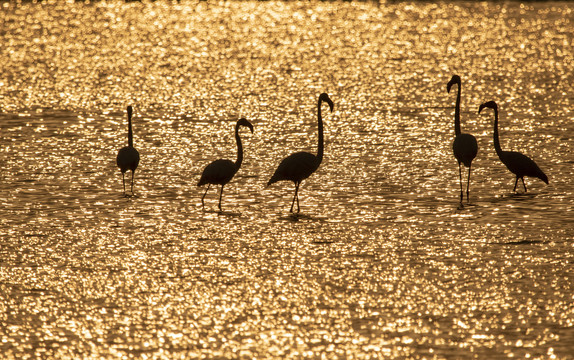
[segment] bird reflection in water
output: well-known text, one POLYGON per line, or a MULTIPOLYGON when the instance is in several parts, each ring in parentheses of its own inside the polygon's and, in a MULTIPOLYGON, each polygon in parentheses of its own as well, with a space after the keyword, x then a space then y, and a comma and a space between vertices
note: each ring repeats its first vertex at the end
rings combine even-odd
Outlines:
POLYGON ((307 178, 316 171, 322 162, 324 149, 323 129, 323 125, 321 113, 321 108, 322 102, 327 102, 332 113, 334 104, 326 93, 322 93, 319 97, 318 104, 318 151, 316 155, 306 152, 298 152, 290 155, 282 160, 278 167, 269 181, 268 180, 267 186, 279 181, 286 180, 292 181, 295 185, 295 192, 289 213, 293 213, 295 201, 297 201, 297 213, 300 212, 298 193, 299 187, 302 181, 307 178))
POLYGON ((516 191, 517 184, 519 179, 522 180, 525 193, 527 190, 524 180, 524 176, 537 177, 548 185, 548 178, 546 175, 532 159, 519 152, 511 151, 503 151, 499 142, 498 123, 498 109, 497 105, 493 100, 480 105, 479 110, 479 114, 485 108, 489 108, 493 109, 495 118, 494 123, 494 131, 493 136, 494 146, 497 154, 500 159, 511 172, 515 174, 516 177, 513 191, 516 191))
POLYGON ((127 106, 128 124, 128 146, 121 148, 117 154, 116 163, 120 169, 122 174, 123 192, 124 196, 128 197, 129 195, 126 194, 125 183, 125 172, 131 169, 131 196, 135 195, 133 191, 135 170, 137 169, 139 163, 140 157, 139 152, 134 148, 133 144, 132 115, 133 111, 132 106, 127 106))
POLYGON ((204 199, 209 189, 211 184, 217 185, 221 185, 218 207, 220 212, 222 212, 222 208, 221 203, 222 199, 223 187, 230 182, 241 166, 243 159, 243 148, 239 133, 240 126, 246 126, 253 134, 253 125, 243 117, 237 121, 235 128, 235 135, 237 146, 237 159, 235 162, 225 159, 218 159, 207 165, 203 171, 197 186, 208 184, 207 188, 201 199, 203 209, 205 206, 204 199))

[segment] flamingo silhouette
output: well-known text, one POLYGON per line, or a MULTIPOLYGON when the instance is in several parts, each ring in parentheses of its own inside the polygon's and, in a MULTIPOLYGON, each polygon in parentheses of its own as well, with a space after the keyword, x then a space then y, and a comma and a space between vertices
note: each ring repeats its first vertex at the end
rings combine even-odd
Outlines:
POLYGON ((242 126, 248 127, 253 134, 253 126, 249 121, 244 118, 242 118, 237 121, 235 128, 235 136, 238 150, 237 159, 235 162, 224 159, 219 159, 212 162, 206 166, 197 185, 200 186, 207 184, 209 185, 202 197, 202 207, 204 207, 204 199, 211 184, 221 185, 221 189, 219 199, 219 210, 222 211, 221 202, 222 198, 223 188, 228 182, 230 182, 241 166, 243 159, 243 149, 241 140, 239 134, 239 127, 242 126))
POLYGON ((318 169, 322 161, 324 148, 323 129, 323 124, 321 114, 321 106, 322 102, 327 102, 332 113, 334 104, 326 93, 322 93, 319 97, 318 104, 318 151, 317 156, 307 152, 298 152, 290 155, 282 160, 278 167, 269 181, 268 180, 267 186, 279 181, 286 180, 292 181, 295 185, 295 192, 290 210, 292 214, 295 201, 297 199, 297 214, 300 211, 298 195, 298 190, 302 181, 307 178, 318 169))
POLYGON ((479 114, 485 108, 490 108, 494 110, 495 119, 494 124, 494 135, 493 133, 494 146, 497 154, 500 159, 511 172, 515 174, 516 178, 513 191, 516 191, 518 180, 521 179, 524 187, 524 191, 528 192, 524 180, 524 176, 536 177, 548 184, 548 178, 546 175, 533 160, 519 152, 509 151, 503 151, 500 146, 498 128, 498 109, 497 105, 493 100, 480 105, 479 110, 479 114))
POLYGON ((139 153, 133 146, 132 118, 133 108, 130 106, 127 107, 128 123, 128 146, 121 148, 117 154, 116 163, 120 169, 122 174, 122 179, 124 196, 126 196, 125 183, 125 172, 130 169, 132 173, 131 182, 131 192, 133 196, 134 175, 139 163, 140 157, 139 153))
POLYGON ((476 156, 478 151, 477 139, 472 134, 461 133, 460 118, 460 109, 461 87, 461 78, 457 75, 453 75, 447 86, 447 92, 450 93, 451 85, 458 84, 458 91, 456 99, 455 112, 455 138, 453 144, 453 149, 454 155, 458 162, 459 171, 460 193, 460 202, 463 203, 463 186, 462 181, 461 162, 469 169, 468 174, 466 194, 467 196, 467 202, 469 202, 469 187, 471 172, 471 163, 476 156))

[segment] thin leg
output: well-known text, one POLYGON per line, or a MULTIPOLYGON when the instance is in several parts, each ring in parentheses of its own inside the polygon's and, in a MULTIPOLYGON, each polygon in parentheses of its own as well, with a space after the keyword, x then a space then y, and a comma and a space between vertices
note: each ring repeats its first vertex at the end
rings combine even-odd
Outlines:
POLYGON ((523 176, 521 179, 522 181, 525 193, 527 192, 527 190, 524 180, 523 176))
POLYGON ((223 189, 224 185, 221 186, 221 187, 219 199, 219 205, 218 205, 220 212, 222 211, 221 204, 223 189))
POLYGON ((469 169, 467 183, 467 187, 466 191, 467 197, 467 203, 471 203, 469 201, 469 186, 471 174, 471 166, 469 166, 469 169))
POLYGON ((461 164, 462 163, 458 162, 459 171, 459 175, 460 191, 460 201, 462 204, 463 200, 463 192, 462 177, 461 168, 461 164))
POLYGON ((204 208, 204 199, 210 187, 210 184, 208 184, 208 186, 206 190, 201 199, 202 204, 202 208, 204 208))
POLYGON ((292 203, 290 210, 291 214, 293 211, 293 207, 295 202, 295 198, 296 199, 298 195, 298 190, 299 184, 297 181, 295 184, 295 192, 292 203))
MULTIPOLYGON (((301 210, 299 207, 299 191, 297 191, 297 213, 298 215, 301 210)), ((297 190, 299 190, 299 185, 301 185, 301 182, 300 182, 298 183, 297 184, 297 190)))
POLYGON ((133 196, 134 177, 135 173, 134 169, 133 171, 132 169, 131 185, 131 192, 133 196))
POLYGON ((122 172, 122 176, 123 190, 124 195, 126 195, 125 186, 125 174, 126 173, 122 172))
POLYGON ((516 189, 519 178, 517 176, 515 182, 515 183, 513 191, 516 192, 516 189))

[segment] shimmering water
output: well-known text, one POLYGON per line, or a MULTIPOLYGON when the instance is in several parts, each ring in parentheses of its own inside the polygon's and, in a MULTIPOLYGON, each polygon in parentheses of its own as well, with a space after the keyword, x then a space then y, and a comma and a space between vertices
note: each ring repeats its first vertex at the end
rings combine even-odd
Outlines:
POLYGON ((166 4, 100 2, 93 4, 0 4, 0 352, 3 358, 327 358, 571 358, 574 351, 574 189, 574 72, 574 5, 570 3, 303 3, 253 2, 166 4), (328 92, 336 107, 332 114, 324 108, 326 156, 319 170, 301 186, 301 217, 288 216, 294 185, 286 182, 264 187, 280 160, 294 151, 316 151, 316 104, 319 93, 328 92), (454 73, 462 76, 462 128, 478 137, 479 153, 472 166, 471 205, 458 209, 458 171, 452 148, 455 93, 446 94, 446 83, 454 73), (241 131, 245 152, 243 167, 224 191, 223 214, 216 213, 217 191, 211 188, 204 212, 199 201, 204 189, 195 187, 204 166, 219 157, 235 159, 234 122, 244 116, 254 124, 255 132, 241 131), (489 99, 499 102, 502 147, 530 155, 550 177, 550 185, 527 177, 528 193, 513 194, 514 178, 499 161, 492 146, 493 111, 477 114, 478 106, 489 99), (135 146, 141 154, 133 198, 124 198, 114 156, 126 143, 126 105, 134 106, 135 146))

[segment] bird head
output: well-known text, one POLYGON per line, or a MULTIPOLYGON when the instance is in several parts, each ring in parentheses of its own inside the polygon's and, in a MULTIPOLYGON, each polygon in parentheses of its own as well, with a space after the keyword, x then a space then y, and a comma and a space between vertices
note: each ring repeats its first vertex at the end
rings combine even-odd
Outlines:
POLYGON ((237 121, 236 128, 239 128, 239 126, 244 126, 249 128, 252 133, 254 132, 253 125, 249 121, 244 118, 242 118, 237 121))
POLYGON ((453 75, 451 79, 447 84, 447 93, 450 93, 450 88, 451 90, 452 85, 457 84, 461 84, 461 78, 457 75, 453 75))
POLYGON ((478 113, 480 114, 481 110, 485 108, 490 108, 496 111, 497 111, 497 104, 493 101, 489 101, 480 105, 478 113))
POLYGON ((319 101, 322 102, 327 102, 330 108, 331 113, 332 112, 334 107, 334 105, 332 101, 329 97, 327 93, 322 93, 319 98, 319 101))

